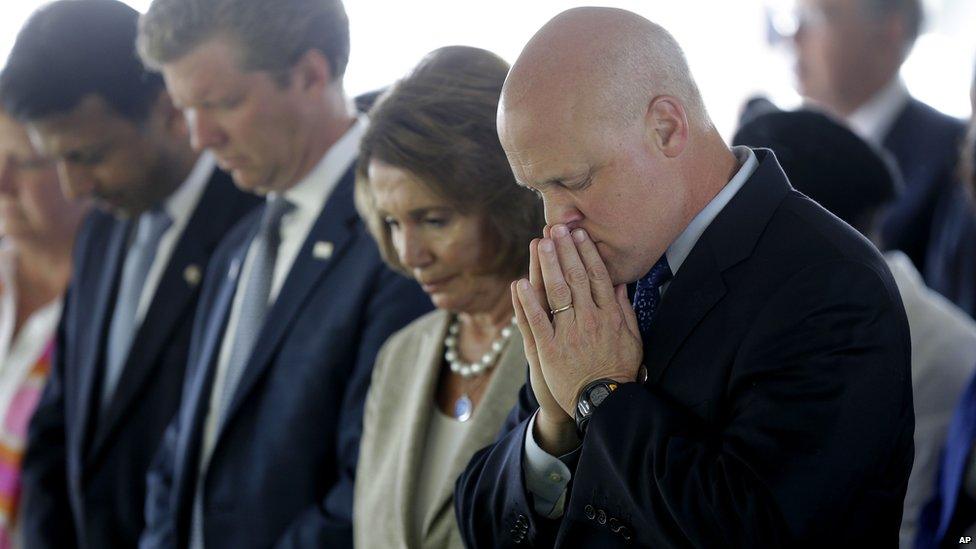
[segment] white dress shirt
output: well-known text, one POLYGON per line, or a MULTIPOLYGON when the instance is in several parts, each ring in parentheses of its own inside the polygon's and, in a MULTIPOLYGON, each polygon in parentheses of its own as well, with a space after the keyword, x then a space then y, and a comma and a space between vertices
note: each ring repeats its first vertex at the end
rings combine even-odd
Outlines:
MULTIPOLYGON (((563 513, 566 488, 572 477, 571 471, 563 460, 547 453, 540 447, 534 437, 535 414, 529 422, 524 445, 523 471, 527 490, 533 497, 533 507, 537 513, 548 518, 559 518, 563 513)), ((692 220, 684 230, 671 244, 666 251, 667 260, 672 272, 675 276, 704 231, 737 193, 755 171, 759 164, 754 152, 747 147, 737 146, 732 149, 741 167, 732 178, 723 188, 692 220)), ((661 285, 660 291, 663 296, 670 283, 661 285)))
POLYGON ((885 138, 897 117, 908 103, 910 96, 904 82, 897 76, 869 100, 845 118, 847 123, 854 133, 875 146, 881 147, 885 138))
MULTIPOLYGON (((269 303, 274 303, 302 247, 331 193, 358 155, 359 144, 368 124, 368 119, 361 115, 350 128, 323 156, 316 166, 298 183, 284 192, 284 197, 295 207, 281 218, 280 238, 269 297, 269 303)), ((205 424, 203 449, 201 453, 201 467, 205 467, 217 435, 219 415, 213 412, 218 409, 231 354, 231 350, 244 298, 244 285, 237 284, 229 318, 223 336, 205 424)), ((251 270, 256 245, 252 241, 236 281, 246 280, 251 270)), ((274 198, 275 194, 269 193, 267 200, 274 198)))
POLYGON ((175 248, 199 201, 216 165, 215 157, 206 152, 200 155, 190 173, 181 185, 163 202, 163 208, 172 220, 171 224, 161 237, 152 263, 141 291, 136 316, 137 329, 142 322, 152 301, 159 283, 175 248))

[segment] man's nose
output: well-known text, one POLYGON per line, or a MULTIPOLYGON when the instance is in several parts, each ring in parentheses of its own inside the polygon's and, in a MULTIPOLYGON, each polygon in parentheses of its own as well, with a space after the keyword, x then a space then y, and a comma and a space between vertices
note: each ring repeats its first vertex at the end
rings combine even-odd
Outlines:
POLYGON ((583 219, 583 215, 569 197, 561 196, 557 193, 551 193, 543 199, 545 218, 547 223, 550 227, 560 223, 566 225, 571 229, 575 227, 583 219))
POLYGON ((191 137, 191 145, 197 152, 207 149, 217 149, 226 142, 226 134, 220 127, 211 115, 194 110, 186 115, 191 137))

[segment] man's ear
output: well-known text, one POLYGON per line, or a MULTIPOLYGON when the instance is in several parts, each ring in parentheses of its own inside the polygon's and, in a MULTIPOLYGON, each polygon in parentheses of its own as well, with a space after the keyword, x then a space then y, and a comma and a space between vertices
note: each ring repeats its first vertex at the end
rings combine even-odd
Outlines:
POLYGON ((318 98, 325 89, 333 83, 333 75, 330 63, 323 53, 316 49, 310 49, 302 55, 290 70, 291 80, 290 85, 295 86, 303 93, 311 93, 318 98))
POLYGON ((677 98, 670 96, 657 96, 650 101, 645 117, 645 131, 650 142, 668 158, 674 158, 680 155, 688 142, 689 134, 689 126, 687 117, 684 107, 677 98))
POLYGON ((164 89, 159 94, 151 109, 150 117, 154 124, 158 124, 167 133, 175 137, 185 140, 189 138, 189 133, 185 118, 181 110, 175 107, 168 92, 164 89))

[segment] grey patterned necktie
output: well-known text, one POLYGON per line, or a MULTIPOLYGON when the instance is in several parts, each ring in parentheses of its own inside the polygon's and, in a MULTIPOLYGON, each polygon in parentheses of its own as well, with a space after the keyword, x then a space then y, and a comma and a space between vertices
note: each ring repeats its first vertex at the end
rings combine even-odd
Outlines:
POLYGON ((172 224, 172 219, 161 207, 140 214, 138 219, 135 238, 127 252, 109 332, 106 367, 101 388, 101 401, 102 409, 107 408, 115 391, 123 370, 137 327, 137 312, 144 285, 157 251, 159 243, 163 235, 172 224))
POLYGON ((253 258, 244 288, 244 292, 225 377, 222 384, 218 411, 221 424, 251 354, 260 331, 263 326, 266 314, 270 306, 269 299, 280 240, 280 225, 282 217, 295 207, 282 197, 278 196, 268 202, 262 217, 260 226, 253 242, 253 258))
MULTIPOLYGON (((212 388, 219 396, 217 408, 208 412, 218 414, 217 433, 221 431, 227 410, 248 362, 270 306, 269 298, 280 239, 280 225, 282 217, 295 206, 279 195, 267 202, 258 231, 252 242, 252 259, 245 280, 241 280, 243 295, 229 357, 222 382, 212 388)), ((216 437, 210 440, 204 435, 197 486, 193 504, 190 549, 200 549, 204 548, 203 515, 203 480, 216 437)))

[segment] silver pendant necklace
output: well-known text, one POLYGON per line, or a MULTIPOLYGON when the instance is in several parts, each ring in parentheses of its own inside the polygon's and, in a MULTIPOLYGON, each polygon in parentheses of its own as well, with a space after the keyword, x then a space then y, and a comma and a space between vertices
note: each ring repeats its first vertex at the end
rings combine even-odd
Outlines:
MULTIPOLYGON (((488 351, 477 362, 469 363, 461 361, 458 347, 460 324, 455 315, 444 341, 445 349, 444 359, 449 363, 452 373, 459 375, 464 379, 482 375, 495 365, 501 352, 511 336, 516 325, 516 319, 514 315, 509 325, 504 327, 497 338, 493 341, 488 351)), ((473 414, 474 404, 466 390, 454 403, 453 416, 459 421, 464 422, 470 419, 473 414)), ((479 383, 476 389, 481 387, 479 383)))

